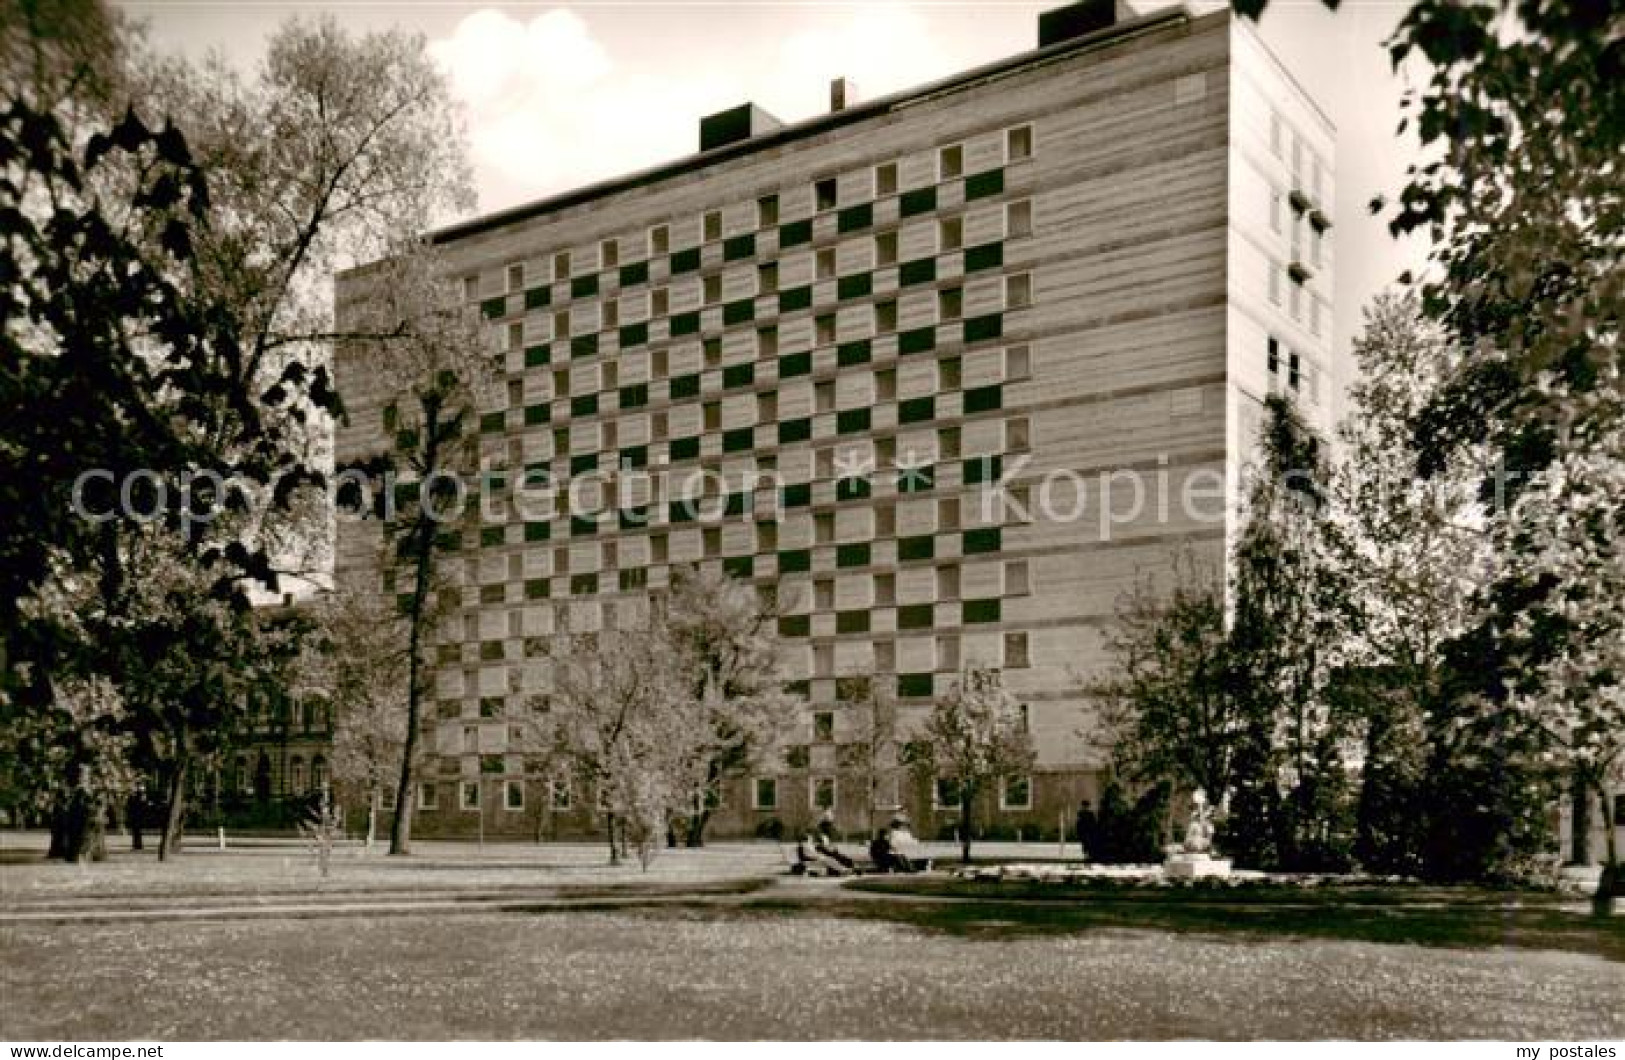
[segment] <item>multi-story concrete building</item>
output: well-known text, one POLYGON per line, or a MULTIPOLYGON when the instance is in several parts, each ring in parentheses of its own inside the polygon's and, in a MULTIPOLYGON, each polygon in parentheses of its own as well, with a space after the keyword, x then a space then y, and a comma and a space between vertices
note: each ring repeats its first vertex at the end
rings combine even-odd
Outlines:
MULTIPOLYGON (((1025 705, 1038 763, 982 809, 989 830, 1053 830, 1098 783, 1084 686, 1105 661, 1103 641, 1123 592, 1142 574, 1166 573, 1181 549, 1221 564, 1243 462, 1267 392, 1291 389, 1322 430, 1330 426, 1332 126, 1242 19, 1173 9, 1138 17, 1094 0, 1043 16, 1039 48, 893 96, 856 103, 838 81, 829 114, 784 126, 750 104, 703 120, 695 156, 451 227, 433 237, 506 358, 505 403, 483 419, 488 466, 601 488, 610 519, 556 517, 484 526, 454 560, 467 596, 442 649, 419 832, 501 834, 591 828, 590 800, 527 777, 522 703, 546 687, 527 640, 609 624, 684 563, 716 567, 753 582, 780 601, 785 679, 808 701, 797 737, 736 781, 714 819, 717 831, 749 834, 775 818, 793 826, 829 803, 855 828, 871 810, 842 771, 847 718, 835 700, 839 677, 874 674, 916 715, 969 664, 995 665, 1025 705), (699 516, 675 504, 698 471, 710 478, 699 516)), ((380 404, 341 358, 337 375, 353 420, 337 439, 341 458, 377 443, 380 404)), ((341 531, 338 584, 378 589, 365 525, 341 531)), ((952 818, 932 785, 905 783, 882 798, 910 805, 925 832, 952 818)), ((340 280, 341 308, 357 281, 340 280)))

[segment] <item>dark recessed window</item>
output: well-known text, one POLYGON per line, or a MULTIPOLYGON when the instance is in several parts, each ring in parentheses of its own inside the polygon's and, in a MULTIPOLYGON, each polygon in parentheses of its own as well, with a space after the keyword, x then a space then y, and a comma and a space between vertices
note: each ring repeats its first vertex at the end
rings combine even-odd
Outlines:
POLYGON ((970 248, 965 251, 964 268, 967 273, 1002 267, 1003 262, 1002 243, 995 242, 970 248))
POLYGON ((871 422, 870 408, 860 408, 842 411, 837 414, 837 432, 843 434, 861 432, 869 430, 871 422))
POLYGON ((690 248, 671 255, 670 271, 674 276, 698 270, 701 263, 701 253, 699 248, 690 248))
POLYGON ((870 547, 868 543, 854 543, 837 546, 837 566, 842 567, 865 566, 870 563, 870 547))
POLYGON ((783 444, 808 440, 811 435, 811 421, 809 417, 782 421, 778 427, 778 436, 780 444, 783 444))
POLYGON ((673 377, 669 382, 670 395, 673 400, 696 397, 700 394, 701 376, 697 373, 673 377))
POLYGON ((933 675, 929 673, 899 674, 897 678, 897 695, 902 698, 929 698, 933 693, 933 675))
POLYGON ((963 536, 962 552, 967 555, 999 552, 1002 545, 1002 531, 997 526, 966 531, 963 536))
POLYGON ((836 208, 838 194, 836 178, 831 177, 817 181, 814 186, 816 210, 825 211, 836 208))
POLYGON ((902 332, 898 336, 899 355, 907 355, 935 350, 936 342, 936 330, 934 325, 902 332))
POLYGON ((1002 457, 998 455, 983 455, 964 460, 963 471, 963 479, 966 484, 975 484, 997 480, 1002 472, 1002 457))
POLYGON ((861 340, 842 344, 837 349, 837 364, 843 367, 867 363, 871 360, 871 348, 868 340, 861 340))
POLYGON ((897 609, 897 624, 899 629, 924 629, 932 627, 934 620, 934 606, 930 604, 915 604, 902 606, 897 609))
POLYGON ((811 352, 802 352, 781 357, 778 362, 779 368, 778 373, 781 379, 810 374, 812 366, 811 352))
POLYGON ((869 610, 837 611, 837 633, 845 634, 858 633, 864 633, 870 631, 870 615, 869 610))
POLYGON ((868 204, 862 204, 842 210, 838 216, 837 228, 839 232, 844 233, 864 230, 873 224, 872 206, 868 204))
POLYGON ((570 290, 572 299, 582 299, 594 297, 598 294, 599 288, 598 274, 589 274, 572 280, 570 290))
POLYGON ((1002 316, 998 313, 967 319, 963 325, 964 342, 969 343, 998 339, 1002 334, 1002 316))
POLYGON ((1002 386, 998 384, 965 390, 963 396, 965 414, 977 413, 999 409, 1002 405, 1002 386))
POLYGON ((906 400, 899 403, 898 412, 899 423, 906 424, 929 421, 935 417, 934 396, 906 400))
POLYGON ((797 246, 810 242, 812 237, 812 227, 810 219, 782 225, 779 230, 779 244, 781 249, 797 246))
POLYGON ((628 287, 646 283, 648 278, 648 264, 645 260, 624 266, 620 269, 619 282, 621 287, 628 287))
POLYGON ((965 185, 965 196, 968 201, 1000 194, 1004 188, 1004 174, 1001 168, 973 175, 967 179, 965 185))
POLYGON ((902 217, 908 217, 936 210, 937 200, 935 187, 928 187, 905 192, 899 199, 899 212, 902 217))
POLYGON ((809 308, 812 303, 812 288, 808 286, 784 290, 779 296, 779 309, 782 314, 809 308))
POLYGON ((980 600, 965 600, 962 605, 962 623, 969 624, 991 623, 1000 621, 1001 615, 1001 601, 995 598, 980 600))
POLYGON ((623 348, 630 348, 644 344, 648 338, 648 323, 641 322, 624 326, 619 330, 619 345, 623 348))
POLYGON ((867 272, 840 277, 837 284, 837 292, 839 300, 847 300, 869 296, 872 290, 872 275, 867 272))
POLYGON ((783 550, 778 553, 778 568, 781 573, 798 573, 810 571, 811 557, 810 550, 783 550))
POLYGON ((898 557, 900 561, 911 561, 928 560, 934 558, 934 536, 928 534, 909 537, 899 538, 897 543, 898 557))
POLYGON ((732 261, 752 257, 756 251, 754 234, 745 234, 728 239, 724 244, 724 261, 732 261))
POLYGON ((726 366, 723 370, 723 386, 729 389, 751 385, 754 380, 754 365, 749 363, 726 366))
POLYGON ((908 286, 935 281, 937 274, 935 258, 924 258, 904 263, 899 269, 899 283, 903 286, 908 286))

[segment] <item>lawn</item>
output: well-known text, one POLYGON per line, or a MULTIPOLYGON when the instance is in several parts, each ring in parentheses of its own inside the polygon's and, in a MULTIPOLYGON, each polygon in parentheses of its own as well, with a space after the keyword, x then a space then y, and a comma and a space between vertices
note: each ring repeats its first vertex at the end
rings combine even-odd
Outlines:
POLYGON ((1426 946, 1294 935, 1271 937, 1069 919, 1064 910, 1011 903, 970 904, 871 898, 812 887, 774 899, 739 897, 737 906, 555 913, 6 928, 0 932, 0 1036, 9 1039, 552 1038, 1396 1038, 1593 1039, 1625 1036, 1625 980, 1619 965, 1592 954, 1546 950, 1426 946))

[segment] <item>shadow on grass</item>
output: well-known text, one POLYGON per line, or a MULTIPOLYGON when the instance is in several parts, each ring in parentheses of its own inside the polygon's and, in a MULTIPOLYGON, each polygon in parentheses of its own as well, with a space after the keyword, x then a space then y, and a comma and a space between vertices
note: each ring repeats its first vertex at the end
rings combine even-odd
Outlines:
POLYGON ((1226 937, 1241 943, 1284 940, 1329 940, 1466 949, 1507 948, 1576 952, 1625 963, 1625 920, 1598 921, 1583 913, 1559 907, 1557 896, 1517 894, 1471 889, 1404 889, 1398 898, 1392 890, 1300 892, 1289 888, 1259 888, 1260 893, 1208 890, 1140 892, 1014 885, 943 886, 954 881, 920 880, 901 883, 862 880, 843 889, 801 896, 765 895, 743 901, 736 908, 760 915, 821 915, 885 921, 961 937, 993 939, 1116 930, 1141 930, 1226 937))

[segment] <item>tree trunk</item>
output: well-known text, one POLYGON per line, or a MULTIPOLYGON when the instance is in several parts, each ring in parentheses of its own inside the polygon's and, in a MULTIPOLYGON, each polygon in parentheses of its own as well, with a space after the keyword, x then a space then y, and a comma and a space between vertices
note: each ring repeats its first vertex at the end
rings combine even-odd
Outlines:
POLYGON ((169 787, 166 793, 166 810, 164 826, 160 838, 158 856, 159 862, 166 862, 180 848, 184 821, 184 805, 185 785, 190 762, 190 756, 184 737, 178 743, 180 750, 169 781, 169 787))
POLYGON ((973 806, 976 789, 974 785, 964 784, 961 786, 960 827, 960 833, 962 864, 968 865, 970 861, 973 806))
POLYGON ((1617 823, 1614 818, 1612 797, 1607 789, 1606 772, 1599 779, 1597 784, 1602 820, 1605 831, 1604 840, 1605 858, 1593 899, 1593 913, 1600 917, 1611 917, 1615 909, 1617 892, 1622 888, 1615 833, 1617 823))
POLYGON ((59 823, 53 827, 53 849, 62 860, 82 864, 106 859, 105 835, 105 808, 98 802, 92 802, 81 796, 74 796, 59 816, 59 823), (60 828, 60 842, 55 834, 60 828))
POLYGON ((125 809, 126 826, 130 834, 132 851, 140 851, 144 849, 144 817, 146 806, 144 795, 138 793, 132 795, 126 800, 125 809))
POLYGON ((46 858, 53 860, 67 860, 70 843, 68 812, 64 809, 57 809, 50 816, 50 841, 46 858))
POLYGON ((617 844, 616 827, 616 817, 614 812, 606 813, 606 829, 608 837, 610 866, 615 866, 619 864, 619 849, 617 844))
POLYGON ((369 795, 365 847, 369 852, 373 847, 376 839, 380 797, 380 793, 374 785, 369 795))
POLYGON ((689 825, 685 839, 685 845, 690 848, 704 848, 704 832, 709 820, 710 810, 703 806, 689 819, 689 825))
POLYGON ((1576 769, 1571 788, 1571 825, 1570 829, 1571 853, 1569 865, 1588 866, 1591 862, 1589 845, 1590 785, 1580 769, 1576 769))
MULTIPOLYGON (((389 854, 393 856, 409 856, 412 809, 413 765, 419 738, 421 701, 420 674, 425 597, 429 581, 434 544, 434 522, 421 510, 418 521, 413 531, 417 546, 413 596, 409 612, 409 677, 407 726, 396 799, 396 812, 392 822, 389 854)), ((420 498, 420 504, 428 498, 420 498)))

